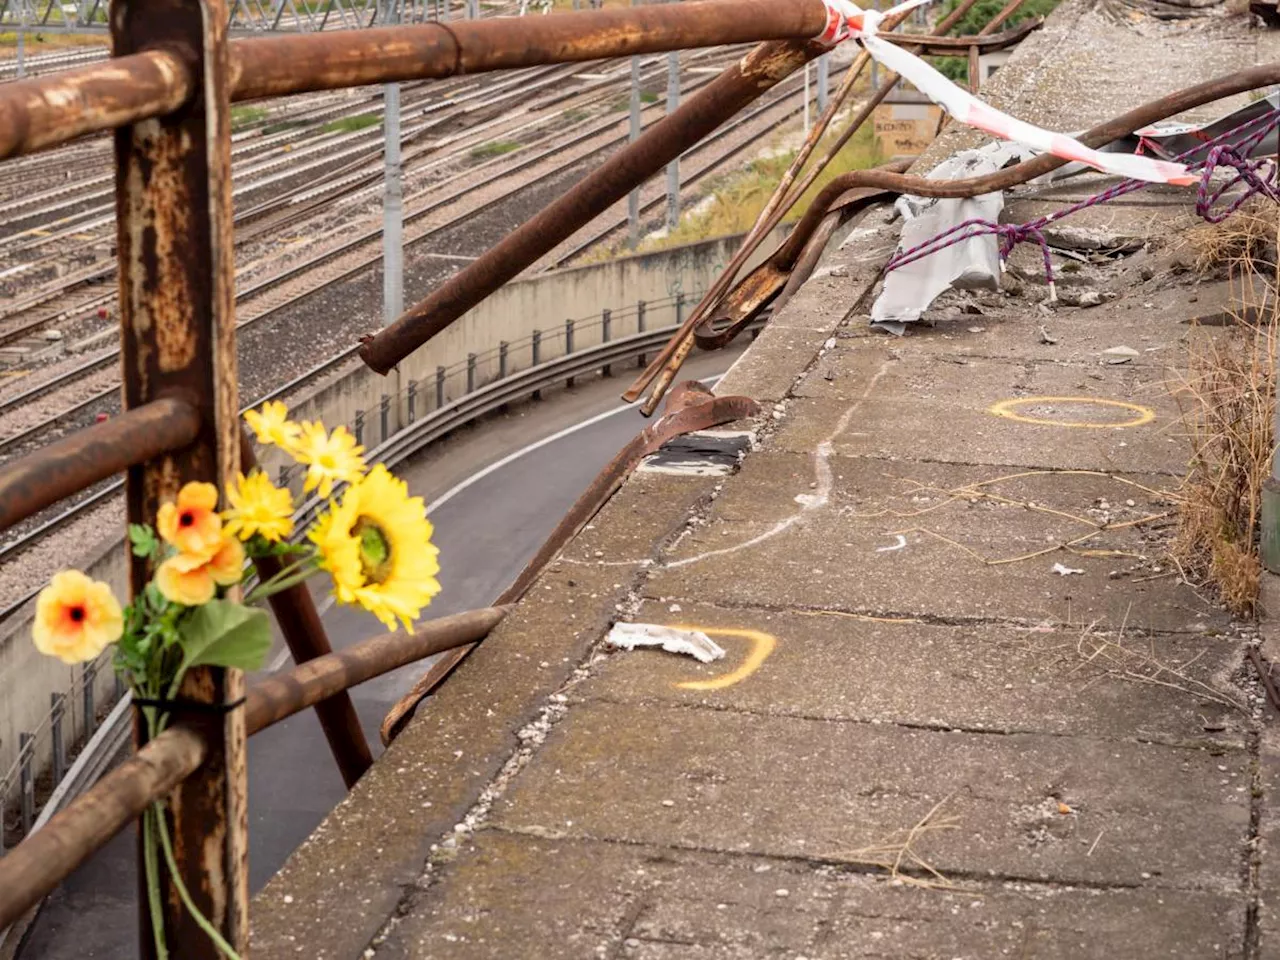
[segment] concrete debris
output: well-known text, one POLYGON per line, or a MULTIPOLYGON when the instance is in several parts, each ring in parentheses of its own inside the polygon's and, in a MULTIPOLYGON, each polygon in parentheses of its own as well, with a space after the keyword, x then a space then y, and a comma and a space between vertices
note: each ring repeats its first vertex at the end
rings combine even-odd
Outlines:
POLYGON ((1103 297, 1099 291, 1091 289, 1084 290, 1065 288, 1060 291, 1058 295, 1059 302, 1069 306, 1092 307, 1102 305, 1103 297))
POLYGON ((1131 235, 1123 235, 1099 228, 1060 223, 1042 229, 1046 240, 1053 247, 1072 251, 1093 252, 1104 252, 1110 255, 1120 255, 1135 252, 1143 247, 1146 242, 1145 238, 1131 235))
POLYGON ((1059 338, 1052 336, 1047 330, 1046 325, 1040 325, 1039 330, 1040 342, 1044 344, 1051 345, 1057 344, 1059 342, 1059 338))
POLYGON ((1102 351, 1102 356, 1107 363, 1113 365, 1127 363, 1140 356, 1140 352, 1128 346, 1116 346, 1102 351))
POLYGON ((1060 563, 1055 563, 1050 571, 1061 576, 1078 575, 1082 575, 1086 572, 1081 569, 1067 567, 1060 563))
MULTIPOLYGON (((1000 273, 997 237, 983 234, 958 242, 889 273, 871 311, 872 325, 901 336, 905 331, 905 324, 918 321, 936 297, 953 286, 959 289, 998 289, 1000 273)), ((976 219, 997 223, 1005 202, 1001 192, 964 199, 921 198, 908 195, 898 199, 896 207, 905 220, 899 250, 910 249, 966 221, 976 219)), ((937 166, 928 176, 937 180, 959 179, 990 174, 1023 156, 1026 148, 1006 142, 996 142, 978 149, 962 151, 937 166)))
POLYGON ((631 650, 643 646, 659 646, 665 651, 691 656, 703 663, 709 663, 724 657, 726 652, 701 631, 678 629, 661 625, 616 623, 607 638, 610 644, 621 649, 631 650))

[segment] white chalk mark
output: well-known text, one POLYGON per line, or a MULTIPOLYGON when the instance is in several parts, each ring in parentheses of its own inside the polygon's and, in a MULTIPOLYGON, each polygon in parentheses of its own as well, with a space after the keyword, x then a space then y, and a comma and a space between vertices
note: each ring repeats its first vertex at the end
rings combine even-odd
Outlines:
POLYGON ((718 556, 728 555, 763 543, 785 532, 797 523, 807 514, 828 504, 832 487, 832 475, 829 461, 833 450, 834 442, 845 432, 859 408, 867 400, 892 361, 885 361, 871 378, 862 394, 842 415, 831 434, 819 444, 814 453, 815 488, 812 492, 796 498, 800 506, 799 511, 762 533, 739 544, 672 561, 664 565, 668 569, 675 569, 718 556))
POLYGON ((896 535, 897 543, 893 545, 884 547, 877 548, 875 552, 891 552, 903 549, 907 546, 907 541, 905 536, 901 534, 896 535))

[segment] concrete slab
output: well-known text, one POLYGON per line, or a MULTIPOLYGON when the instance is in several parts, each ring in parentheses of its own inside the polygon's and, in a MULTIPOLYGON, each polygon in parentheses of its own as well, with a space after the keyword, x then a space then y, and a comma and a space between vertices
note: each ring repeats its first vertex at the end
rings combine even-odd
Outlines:
MULTIPOLYGON (((259 958, 306 956, 310 960, 359 957, 422 874, 432 846, 459 822, 519 745, 516 732, 537 716, 551 695, 564 684, 605 629, 616 605, 633 589, 643 568, 634 564, 624 568, 564 566, 541 577, 512 614, 475 651, 431 700, 422 705, 411 724, 253 902, 252 953, 259 958)), ((597 518, 626 548, 649 553, 679 529, 683 513, 710 490, 710 482, 661 476, 649 476, 628 482, 597 518), (672 514, 646 509, 654 496, 673 506, 672 514)))
POLYGON ((818 461, 808 483, 795 482, 815 467, 814 457, 757 454, 748 458, 742 477, 718 496, 708 523, 697 526, 662 559, 645 586, 645 596, 741 607, 793 607, 942 620, 960 618, 1037 624, 1043 622, 1117 629, 1202 633, 1222 629, 1226 616, 1177 581, 1164 560, 1163 533, 1133 521, 1167 513, 1168 506, 1149 491, 1094 474, 1052 473, 981 486, 1015 470, 837 457, 818 461), (823 476, 831 484, 826 504, 818 497, 823 476), (1062 546, 1092 532, 1092 538, 1064 551, 1062 546), (1055 563, 1077 572, 1054 573, 1055 563))
POLYGON ((521 956, 555 960, 603 957, 637 960, 753 960, 764 957, 822 960, 923 957, 974 960, 1009 957, 1021 960, 1139 960, 1242 957, 1243 910, 1219 893, 1160 890, 1059 888, 1006 884, 971 884, 948 890, 889 884, 864 875, 792 861, 684 852, 670 848, 520 837, 492 830, 481 833, 410 916, 404 917, 376 954, 389 960, 474 960, 511 957, 516 944, 521 956))
POLYGON ((830 364, 832 379, 807 378, 789 408, 770 449, 810 452, 826 441, 840 454, 884 458, 905 458, 1060 469, 1121 470, 1138 473, 1182 472, 1188 456, 1179 409, 1168 391, 1168 377, 1162 370, 1125 364, 1093 367, 1026 363, 1014 360, 945 358, 922 353, 907 353, 861 341, 830 364))
POLYGON ((866 724, 770 717, 724 709, 657 708, 589 702, 572 709, 490 814, 496 827, 556 839, 565 837, 810 859, 835 864, 894 863, 907 838, 918 861, 949 877, 1240 892, 1242 858, 1250 827, 1251 761, 1248 754, 1047 736, 955 733, 866 724))
POLYGON ((1231 679, 1243 661, 1242 644, 1215 637, 1127 637, 1051 627, 1022 628, 999 624, 939 626, 905 618, 870 618, 830 611, 789 611, 685 605, 673 615, 664 604, 646 603, 632 619, 638 622, 697 627, 728 651, 725 659, 707 665, 656 650, 616 653, 573 693, 582 700, 724 708, 769 716, 895 724, 916 728, 1044 734, 1244 750, 1250 726, 1244 694, 1231 679))

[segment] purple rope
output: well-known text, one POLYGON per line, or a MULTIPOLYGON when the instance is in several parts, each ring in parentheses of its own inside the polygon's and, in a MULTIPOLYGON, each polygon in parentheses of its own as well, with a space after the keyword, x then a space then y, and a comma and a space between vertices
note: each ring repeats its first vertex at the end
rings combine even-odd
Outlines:
MULTIPOLYGON (((1276 186, 1277 170, 1273 168, 1263 177, 1258 172, 1268 161, 1251 161, 1248 156, 1264 137, 1280 125, 1280 108, 1257 117, 1193 147, 1172 159, 1187 164, 1188 170, 1202 170, 1197 193, 1196 214, 1213 223, 1220 222, 1240 208, 1251 197, 1261 194, 1280 203, 1276 186), (1223 165, 1234 168, 1237 174, 1213 191, 1210 187, 1214 171, 1223 165), (1223 194, 1242 183, 1247 187, 1220 212, 1213 211, 1223 194), (1204 150, 1209 151, 1203 161, 1189 162, 1192 156, 1204 150), (1233 145, 1227 139, 1251 131, 1233 145)), ((1056 298, 1050 251, 1042 228, 1074 213, 1128 194, 1149 185, 1144 180, 1124 180, 1092 196, 1062 209, 1023 224, 999 224, 980 218, 968 220, 892 257, 884 267, 887 273, 977 236, 992 235, 999 237, 999 254, 1002 265, 1020 242, 1035 242, 1040 246, 1052 300, 1056 298)))

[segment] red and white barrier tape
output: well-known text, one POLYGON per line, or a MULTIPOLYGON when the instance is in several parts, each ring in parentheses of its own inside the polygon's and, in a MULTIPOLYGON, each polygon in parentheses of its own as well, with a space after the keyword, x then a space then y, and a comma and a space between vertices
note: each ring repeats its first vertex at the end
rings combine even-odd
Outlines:
POLYGON ((879 25, 886 17, 907 12, 931 0, 909 0, 886 11, 863 10, 848 0, 823 0, 828 14, 826 27, 817 39, 823 43, 834 44, 850 39, 859 40, 869 55, 913 85, 959 122, 993 135, 1066 160, 1080 162, 1108 174, 1150 182, 1189 185, 1197 182, 1184 165, 1143 156, 1098 152, 1063 134, 1045 130, 1001 112, 954 84, 921 58, 879 37, 879 25))

